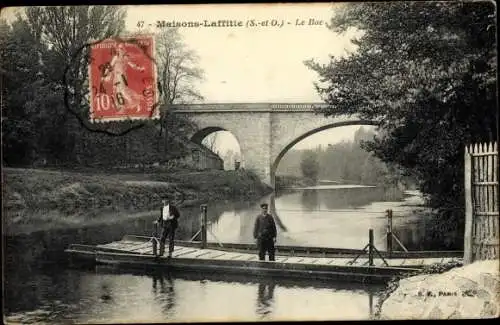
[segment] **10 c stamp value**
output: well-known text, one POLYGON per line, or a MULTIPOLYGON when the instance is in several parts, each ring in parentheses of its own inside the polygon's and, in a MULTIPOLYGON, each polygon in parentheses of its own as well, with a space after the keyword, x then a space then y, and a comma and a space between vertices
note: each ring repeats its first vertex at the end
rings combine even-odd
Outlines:
POLYGON ((107 39, 92 45, 90 49, 91 60, 89 66, 90 108, 90 121, 95 122, 159 118, 157 82, 157 76, 154 58, 155 49, 153 36, 142 35, 129 38, 107 39))

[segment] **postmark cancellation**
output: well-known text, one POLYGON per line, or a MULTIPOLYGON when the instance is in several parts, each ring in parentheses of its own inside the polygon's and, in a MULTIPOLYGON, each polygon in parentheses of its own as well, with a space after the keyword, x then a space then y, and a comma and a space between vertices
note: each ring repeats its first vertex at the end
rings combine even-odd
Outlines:
POLYGON ((90 121, 94 123, 117 121, 155 119, 159 118, 157 75, 155 60, 155 39, 153 35, 144 34, 131 36, 111 38, 92 43, 90 47, 89 74, 90 109, 89 113, 90 121))

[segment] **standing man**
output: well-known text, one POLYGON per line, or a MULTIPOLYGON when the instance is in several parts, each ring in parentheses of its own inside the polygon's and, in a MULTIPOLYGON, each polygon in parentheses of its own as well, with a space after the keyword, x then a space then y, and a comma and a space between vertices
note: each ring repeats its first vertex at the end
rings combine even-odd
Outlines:
POLYGON ((275 244, 277 233, 275 222, 272 215, 268 213, 268 203, 264 203, 260 205, 261 209, 261 214, 258 215, 256 219, 253 233, 254 237, 257 241, 257 245, 259 250, 259 260, 265 260, 266 251, 269 255, 269 261, 275 261, 275 244))
POLYGON ((160 224, 162 227, 162 233, 160 241, 160 249, 159 256, 163 256, 165 248, 165 243, 167 236, 169 239, 169 252, 168 257, 171 258, 174 247, 174 242, 175 232, 178 226, 178 218, 181 216, 176 206, 170 203, 168 199, 162 199, 163 206, 160 215, 155 224, 160 224))

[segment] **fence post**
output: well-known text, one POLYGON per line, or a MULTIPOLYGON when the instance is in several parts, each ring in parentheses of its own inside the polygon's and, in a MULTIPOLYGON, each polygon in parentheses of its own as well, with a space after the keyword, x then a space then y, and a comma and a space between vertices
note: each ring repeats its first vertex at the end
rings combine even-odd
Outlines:
POLYGON ((469 150, 473 150, 471 146, 470 149, 466 146, 465 150, 464 159, 464 175, 465 205, 465 222, 464 245, 464 264, 468 264, 472 263, 472 236, 473 220, 472 197, 472 176, 473 168, 471 159, 471 155, 469 150))
POLYGON ((369 229, 369 262, 369 266, 373 266, 374 265, 373 262, 373 229, 369 229))
POLYGON ((387 230, 386 237, 387 251, 389 255, 389 257, 391 257, 393 248, 392 243, 393 236, 392 233, 392 216, 393 212, 391 209, 387 209, 389 210, 386 210, 387 214, 387 230))
POLYGON ((207 206, 206 204, 202 204, 201 206, 200 204, 201 216, 200 214, 201 222, 201 248, 204 249, 207 247, 207 206))

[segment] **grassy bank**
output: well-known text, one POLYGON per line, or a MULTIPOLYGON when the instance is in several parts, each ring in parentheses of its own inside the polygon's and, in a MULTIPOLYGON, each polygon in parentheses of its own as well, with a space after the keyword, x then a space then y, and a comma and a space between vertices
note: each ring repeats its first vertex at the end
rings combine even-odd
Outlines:
POLYGON ((162 198, 177 199, 177 203, 180 207, 225 200, 259 198, 272 190, 260 182, 257 176, 248 171, 222 171, 218 170, 201 172, 184 170, 168 171, 160 170, 108 172, 87 170, 73 171, 3 168, 2 192, 4 226, 13 229, 21 229, 20 225, 27 226, 41 224, 46 228, 51 225, 58 226, 93 223, 92 215, 114 215, 118 212, 136 213, 160 208, 162 198))

